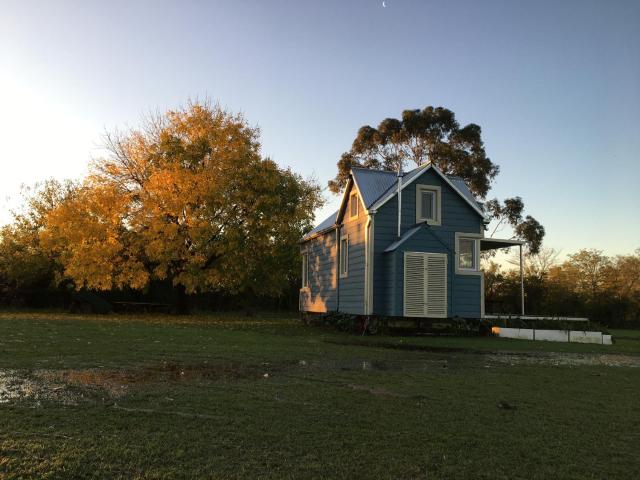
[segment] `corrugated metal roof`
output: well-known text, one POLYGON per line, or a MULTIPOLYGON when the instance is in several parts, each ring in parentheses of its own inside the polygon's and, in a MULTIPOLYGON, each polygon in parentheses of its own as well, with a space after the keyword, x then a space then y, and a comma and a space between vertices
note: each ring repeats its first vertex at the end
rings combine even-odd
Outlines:
POLYGON ((411 237, 422 228, 425 224, 420 224, 408 230, 397 240, 387 247, 384 251, 384 253, 391 252, 395 250, 403 243, 411 237))
POLYGON ((460 177, 452 175, 446 175, 449 180, 456 188, 456 189, 470 201, 475 204, 479 206, 479 208, 483 209, 482 203, 477 201, 473 194, 468 187, 465 181, 460 177))
POLYGON ((374 170, 362 168, 352 168, 353 176, 362 197, 363 202, 367 209, 384 193, 397 183, 397 176, 395 172, 374 170))
POLYGON ((303 241, 317 233, 330 229, 335 224, 338 212, 336 211, 310 231, 303 236, 303 241))
MULTIPOLYGON (((352 168, 355 181, 363 198, 366 208, 370 208, 373 204, 385 194, 391 194, 397 184, 397 176, 396 172, 375 170, 360 168, 352 168)), ((465 182, 461 177, 450 175, 445 175, 458 191, 474 205, 483 205, 477 201, 465 182)), ((408 172, 403 176, 402 183, 406 184, 412 181, 414 177, 424 170, 425 166, 421 166, 408 172)))
MULTIPOLYGON (((470 191, 465 183, 461 178, 454 176, 449 176, 442 173, 438 168, 431 164, 426 164, 411 171, 404 175, 402 181, 403 189, 416 179, 421 173, 431 168, 440 175, 457 191, 459 195, 463 197, 476 212, 484 217, 485 215, 482 203, 478 202, 470 191)), ((394 189, 390 187, 375 203, 373 208, 377 208, 385 203, 395 195, 394 189)))
MULTIPOLYGON (((363 202, 368 209, 384 196, 392 195, 395 191, 397 183, 397 176, 396 172, 375 170, 356 167, 352 169, 353 177, 362 197, 363 202)), ((479 210, 482 210, 482 204, 477 201, 462 178, 456 176, 446 175, 446 177, 452 184, 457 191, 474 205, 477 205, 479 210)), ((338 210, 305 235, 302 240, 329 229, 335 224, 338 212, 338 210)), ((426 165, 417 168, 406 173, 403 177, 402 181, 403 185, 409 183, 421 172, 425 169, 426 165)))
POLYGON ((405 173, 403 177, 402 183, 405 184, 411 182, 413 178, 425 169, 429 164, 425 164, 423 165, 405 173))

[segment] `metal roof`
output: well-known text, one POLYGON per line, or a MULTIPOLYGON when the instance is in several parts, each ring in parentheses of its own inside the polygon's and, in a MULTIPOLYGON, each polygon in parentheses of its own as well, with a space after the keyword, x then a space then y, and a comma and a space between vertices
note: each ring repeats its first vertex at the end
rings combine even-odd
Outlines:
POLYGON ((367 209, 386 192, 397 183, 397 172, 373 170, 364 168, 352 168, 353 177, 360 193, 363 201, 367 209))
POLYGON ((336 211, 310 231, 303 236, 302 240, 305 240, 317 234, 330 229, 335 225, 336 219, 339 211, 336 211))
MULTIPOLYGON (((394 195, 397 182, 397 176, 396 172, 375 170, 355 167, 352 171, 354 179, 367 210, 377 201, 385 195, 394 195)), ((478 202, 462 178, 454 175, 444 175, 458 192, 473 206, 477 209, 482 210, 482 204, 478 202)), ((418 174, 425 170, 430 165, 426 164, 404 174, 402 181, 403 185, 411 183, 418 174)))
MULTIPOLYGON (((378 204, 385 197, 392 197, 395 193, 397 186, 397 173, 392 171, 385 171, 354 167, 351 171, 355 184, 360 194, 366 209, 370 209, 374 204, 378 204)), ((462 178, 455 176, 441 174, 464 199, 468 201, 470 205, 475 207, 478 212, 482 214, 482 204, 477 201, 462 178)), ((303 240, 330 229, 335 225, 339 210, 320 223, 303 237, 303 240)), ((426 164, 404 174, 402 181, 403 187, 411 182, 422 172, 431 167, 435 169, 432 165, 426 164)))
POLYGON ((474 203, 483 209, 482 203, 477 201, 473 194, 468 187, 465 181, 460 177, 452 175, 445 175, 449 180, 463 196, 465 196, 469 201, 474 203))
POLYGON ((484 251, 502 248, 507 248, 513 246, 524 245, 526 242, 520 240, 510 239, 480 238, 480 250, 484 251))
MULTIPOLYGON (((403 175, 402 182, 402 189, 406 188, 424 172, 428 170, 433 170, 447 183, 480 215, 484 218, 486 218, 482 203, 478 202, 469 190, 464 181, 460 177, 446 175, 433 164, 425 164, 403 175)), ((378 208, 394 197, 395 193, 394 189, 390 189, 377 200, 373 206, 374 210, 378 208)))
POLYGON ((411 237, 422 228, 425 224, 420 224, 408 230, 397 240, 387 247, 384 251, 384 253, 391 252, 395 250, 403 243, 411 237))

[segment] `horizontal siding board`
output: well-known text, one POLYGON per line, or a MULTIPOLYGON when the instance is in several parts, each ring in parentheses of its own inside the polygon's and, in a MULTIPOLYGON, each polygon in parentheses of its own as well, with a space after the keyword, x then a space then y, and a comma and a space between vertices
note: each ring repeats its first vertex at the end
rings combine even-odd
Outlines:
POLYGON ((348 273, 347 277, 338 279, 339 283, 339 301, 338 310, 343 313, 360 314, 364 314, 364 290, 365 268, 365 233, 367 216, 363 209, 359 208, 358 218, 352 219, 349 218, 349 212, 347 212, 341 225, 341 236, 348 235, 349 240, 348 273))
POLYGON ((317 237, 307 242, 303 246, 303 251, 307 252, 309 256, 309 287, 308 292, 301 292, 301 310, 312 312, 325 312, 335 310, 337 297, 336 292, 337 285, 335 255, 336 249, 335 232, 331 231, 317 237))
POLYGON ((416 225, 416 192, 419 185, 433 185, 441 187, 441 226, 426 226, 401 245, 396 251, 384 254, 384 250, 397 240, 397 196, 378 209, 375 220, 374 285, 374 312, 382 315, 403 316, 403 295, 404 265, 402 260, 404 252, 447 253, 447 307, 449 316, 460 316, 472 318, 481 317, 481 279, 479 275, 455 275, 455 232, 474 233, 481 233, 483 229, 482 218, 454 191, 434 171, 427 171, 417 180, 402 191, 402 234, 416 225))
MULTIPOLYGON (((415 226, 416 189, 420 185, 436 185, 441 187, 441 226, 426 226, 405 242, 394 252, 384 253, 385 249, 397 240, 397 198, 395 197, 379 208, 375 215, 373 291, 373 312, 380 315, 403 316, 403 281, 404 269, 403 256, 405 251, 447 254, 447 308, 449 316, 479 317, 481 305, 481 277, 477 275, 455 275, 455 232, 482 233, 482 218, 433 171, 427 171, 414 183, 402 191, 402 233, 415 226)), ((346 216, 341 227, 341 235, 349 235, 349 256, 348 277, 337 279, 337 257, 336 232, 332 231, 305 244, 309 251, 310 292, 308 305, 316 306, 323 305, 326 310, 338 310, 347 313, 364 314, 365 246, 366 213, 361 208, 357 219, 350 219, 346 216)))

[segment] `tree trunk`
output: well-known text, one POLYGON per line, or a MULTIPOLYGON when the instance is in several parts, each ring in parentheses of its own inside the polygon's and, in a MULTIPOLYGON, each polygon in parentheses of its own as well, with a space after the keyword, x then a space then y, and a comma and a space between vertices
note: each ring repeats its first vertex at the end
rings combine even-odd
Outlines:
POLYGON ((176 287, 177 294, 176 307, 176 312, 180 315, 186 315, 190 313, 189 304, 189 299, 185 289, 184 285, 178 284, 176 287))

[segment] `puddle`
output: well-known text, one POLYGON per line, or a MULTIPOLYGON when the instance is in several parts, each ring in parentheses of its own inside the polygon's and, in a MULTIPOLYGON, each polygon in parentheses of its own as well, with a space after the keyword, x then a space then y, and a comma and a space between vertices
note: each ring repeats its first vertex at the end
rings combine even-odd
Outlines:
POLYGON ((488 361, 496 363, 514 365, 567 366, 596 366, 619 367, 640 367, 640 356, 612 354, 588 354, 544 353, 540 352, 538 353, 514 354, 491 354, 485 356, 488 361))
POLYGON ((195 382, 209 380, 240 379, 254 379, 265 378, 265 370, 273 372, 274 368, 270 366, 245 365, 238 363, 184 365, 165 363, 156 366, 122 369, 95 368, 87 369, 63 369, 57 370, 43 369, 32 371, 4 370, 0 369, 0 404, 19 400, 36 401, 53 401, 67 405, 76 405, 80 402, 98 398, 116 399, 125 395, 133 388, 137 386, 171 382, 195 382))
MULTIPOLYGON (((640 367, 640 356, 612 354, 586 354, 539 352, 515 353, 501 353, 490 352, 461 355, 435 356, 429 358, 383 361, 361 358, 333 360, 301 360, 295 363, 274 365, 269 363, 249 365, 236 362, 220 362, 185 365, 170 363, 121 369, 107 368, 73 369, 40 369, 32 371, 23 371, 11 369, 0 369, 0 404, 22 401, 32 402, 37 406, 44 401, 51 401, 65 405, 77 405, 83 402, 114 401, 128 394, 138 386, 185 382, 194 383, 221 380, 239 380, 268 381, 279 374, 306 371, 340 372, 347 371, 364 375, 377 372, 406 372, 410 373, 433 372, 445 372, 450 369, 515 365, 570 366, 640 367)), ((355 391, 362 390, 379 397, 392 397, 397 395, 387 390, 358 383, 350 383, 342 385, 355 391)))

